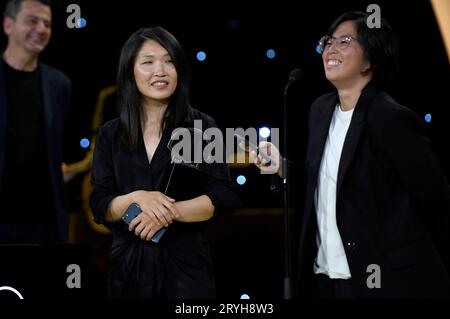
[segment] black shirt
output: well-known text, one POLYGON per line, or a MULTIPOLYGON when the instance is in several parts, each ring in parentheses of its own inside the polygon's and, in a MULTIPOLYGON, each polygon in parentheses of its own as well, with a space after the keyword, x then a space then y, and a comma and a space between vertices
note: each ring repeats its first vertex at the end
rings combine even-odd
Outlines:
POLYGON ((45 223, 54 219, 54 212, 49 171, 47 147, 45 141, 44 114, 39 67, 31 72, 20 71, 12 68, 4 62, 7 97, 7 109, 5 169, 1 184, 0 197, 1 208, 0 213, 0 223, 45 223))

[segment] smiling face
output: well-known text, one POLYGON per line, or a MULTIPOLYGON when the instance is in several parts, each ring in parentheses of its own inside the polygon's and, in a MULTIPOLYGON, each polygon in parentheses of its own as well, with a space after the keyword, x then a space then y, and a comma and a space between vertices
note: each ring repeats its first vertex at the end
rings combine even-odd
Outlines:
POLYGON ((4 17, 4 30, 9 40, 9 46, 15 50, 22 50, 32 54, 39 54, 47 45, 51 36, 51 11, 50 7, 37 1, 31 0, 26 0, 21 3, 20 11, 17 14, 15 18, 9 17, 4 17))
POLYGON ((157 42, 149 39, 144 42, 136 57, 134 65, 134 74, 137 88, 142 95, 146 103, 168 104, 170 98, 177 88, 178 78, 176 69, 171 57, 166 49, 157 42))
POLYGON ((322 56, 326 77, 336 88, 341 89, 364 85, 366 83, 371 79, 371 71, 367 74, 362 74, 363 72, 368 70, 370 66, 369 62, 365 60, 363 49, 357 39, 357 31, 355 25, 352 21, 348 20, 343 22, 338 26, 333 34, 333 38, 349 37, 354 38, 345 49, 338 49, 335 44, 326 47, 322 56))

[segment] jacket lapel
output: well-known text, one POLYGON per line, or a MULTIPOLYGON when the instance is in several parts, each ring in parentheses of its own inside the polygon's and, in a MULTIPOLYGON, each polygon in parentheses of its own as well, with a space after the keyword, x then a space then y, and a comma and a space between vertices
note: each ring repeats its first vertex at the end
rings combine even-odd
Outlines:
POLYGON ((353 158, 365 126, 366 115, 374 97, 377 93, 377 89, 371 85, 369 83, 363 90, 355 108, 349 128, 347 132, 343 147, 339 164, 336 193, 338 197, 346 173, 353 158))
POLYGON ((310 130, 311 134, 309 149, 309 153, 307 157, 308 166, 310 166, 312 175, 309 180, 313 181, 314 185, 313 190, 315 188, 317 181, 318 172, 320 167, 321 159, 328 134, 330 124, 332 117, 333 112, 337 101, 337 94, 333 94, 332 97, 322 104, 318 106, 318 115, 313 118, 310 124, 311 128, 310 130))
MULTIPOLYGON (((58 90, 54 81, 46 66, 39 62, 39 66, 41 74, 41 87, 43 108, 44 120, 44 129, 45 139, 47 147, 47 153, 50 161, 52 161, 56 158, 58 158, 56 145, 58 136, 55 134, 55 130, 54 125, 56 125, 54 120, 55 114, 55 104, 58 100, 57 94, 58 90)), ((50 168, 49 172, 53 179, 55 175, 54 170, 50 168)))
MULTIPOLYGON (((326 99, 322 100, 318 106, 314 106, 310 109, 309 132, 308 150, 306 163, 307 173, 307 191, 305 199, 305 213, 303 219, 301 234, 301 244, 301 259, 308 249, 303 245, 310 240, 308 240, 309 237, 314 238, 316 229, 316 219, 314 216, 314 195, 317 184, 318 173, 325 144, 328 134, 330 124, 337 101, 337 94, 335 93, 329 95, 326 99)), ((316 243, 313 239, 311 242, 316 243)))

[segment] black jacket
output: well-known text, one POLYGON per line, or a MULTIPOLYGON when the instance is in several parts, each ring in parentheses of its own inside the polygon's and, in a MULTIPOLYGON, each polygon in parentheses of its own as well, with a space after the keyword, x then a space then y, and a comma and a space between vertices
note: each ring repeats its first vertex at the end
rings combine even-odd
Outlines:
MULTIPOLYGON (((68 233, 68 219, 66 197, 64 191, 64 184, 61 170, 63 138, 65 118, 70 105, 71 91, 71 81, 60 71, 42 63, 37 66, 40 68, 44 113, 45 141, 47 146, 51 184, 53 195, 53 202, 55 209, 55 217, 61 241, 67 241, 68 233)), ((4 67, 2 58, 0 61, 0 177, 4 172, 5 158, 6 138, 7 102, 5 88, 4 67)))
MULTIPOLYGON (((113 240, 110 259, 108 280, 109 296, 115 298, 151 298, 164 294, 171 299, 186 298, 215 298, 215 282, 211 255, 205 231, 206 222, 192 223, 173 222, 158 244, 142 240, 129 230, 126 224, 120 221, 107 224, 113 230, 113 240)), ((136 151, 127 151, 122 147, 118 131, 118 120, 112 120, 103 126, 97 135, 93 162, 91 203, 92 211, 98 223, 104 223, 104 217, 110 201, 115 197, 139 190, 164 192, 171 165, 171 153, 167 147, 172 132, 165 130, 150 164, 141 133, 136 151)), ((168 195, 178 200, 190 199, 203 194, 208 195, 215 207, 215 215, 239 206, 239 201, 235 195, 226 163, 205 164, 201 171, 179 164, 174 171, 168 195)), ((216 126, 213 119, 194 109, 192 120, 202 120, 203 130, 216 126)), ((184 127, 192 127, 189 123, 184 127)))
MULTIPOLYGON (((445 223, 450 213, 450 193, 448 183, 424 133, 423 123, 412 111, 398 104, 388 95, 369 84, 363 91, 357 103, 344 143, 338 170, 336 209, 336 218, 352 276, 351 284, 355 297, 370 298, 448 296, 450 291, 449 279, 441 258, 436 248, 430 231, 436 223, 445 223), (366 282, 372 271, 367 269, 370 264, 379 265, 381 272, 381 288, 369 289, 366 282)), ((309 118, 309 134, 306 164, 307 185, 300 243, 299 295, 310 296, 314 284, 313 265, 317 252, 316 238, 317 228, 314 199, 319 169, 332 115, 338 101, 337 92, 320 96, 312 105, 309 118)))

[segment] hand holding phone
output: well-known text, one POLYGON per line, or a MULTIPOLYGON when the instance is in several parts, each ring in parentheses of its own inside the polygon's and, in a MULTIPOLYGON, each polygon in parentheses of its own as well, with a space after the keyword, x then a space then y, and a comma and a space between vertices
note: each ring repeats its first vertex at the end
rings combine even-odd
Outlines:
MULTIPOLYGON (((122 217, 122 219, 125 223, 129 225, 133 219, 139 215, 142 211, 142 210, 138 204, 134 203, 132 203, 125 212, 122 217)), ((155 233, 151 240, 156 243, 158 243, 160 239, 167 229, 166 227, 163 227, 155 233)))
POLYGON ((129 225, 133 219, 139 215, 142 211, 139 205, 135 203, 132 203, 125 212, 122 217, 122 219, 125 223, 129 225))

